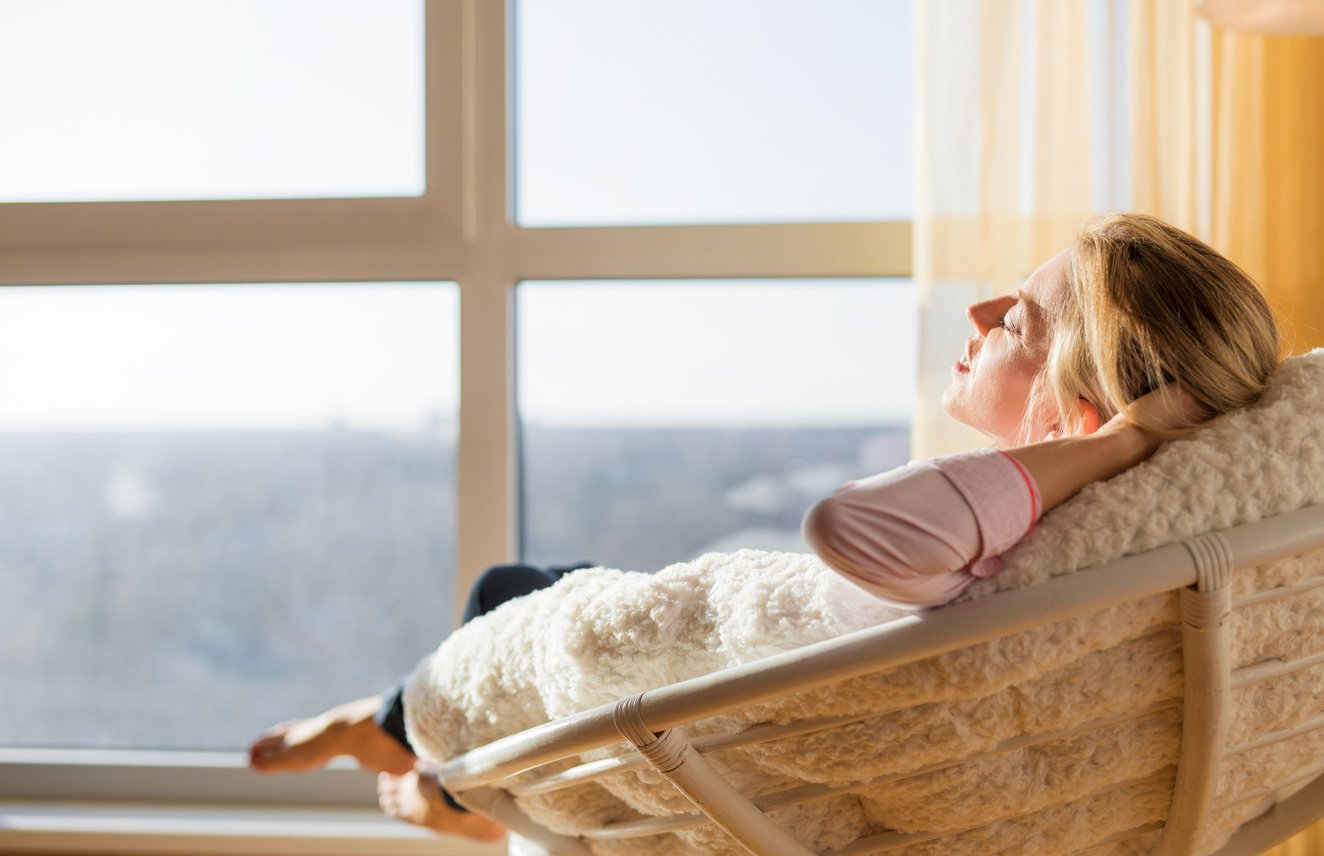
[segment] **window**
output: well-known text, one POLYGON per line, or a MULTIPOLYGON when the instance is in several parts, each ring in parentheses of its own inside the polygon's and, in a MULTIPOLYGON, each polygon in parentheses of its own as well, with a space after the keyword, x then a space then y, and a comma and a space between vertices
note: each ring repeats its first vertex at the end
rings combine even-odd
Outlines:
POLYGON ((40 4, 3 0, 0 5, 0 97, 10 127, 0 142, 0 273, 6 283, 434 279, 437 268, 455 270, 463 216, 460 203, 461 25, 459 0, 362 0, 245 2, 144 0, 61 0, 40 4), (424 137, 424 127, 452 129, 424 137))
POLYGON ((458 321, 453 284, 375 284, 343 285, 17 287, 0 290, 0 556, 7 594, 0 604, 7 642, 0 656, 0 683, 11 688, 0 723, 0 746, 232 750, 272 723, 363 695, 396 679, 445 632, 453 610, 454 472, 458 321))
POLYGON ((524 283, 518 292, 518 380, 521 436, 523 552, 533 562, 563 563, 583 558, 614 567, 649 571, 708 551, 747 548, 808 551, 799 534, 805 507, 851 478, 905 463, 915 374, 915 307, 910 283, 884 280, 725 280, 673 282, 524 283))
MULTIPOLYGON (((318 140, 339 121, 399 131, 382 148, 357 147, 316 179, 296 176, 307 164, 274 168, 289 183, 221 190, 186 181, 91 187, 57 165, 42 189, 0 186, 0 227, 0 281, 37 307, 33 327, 58 329, 46 312, 86 325, 43 370, 66 374, 42 382, 31 354, 5 382, 29 394, 73 381, 77 364, 105 381, 84 394, 139 429, 171 433, 151 454, 79 436, 86 465, 73 472, 88 514, 114 519, 106 537, 130 544, 167 504, 164 471, 180 478, 233 461, 256 482, 277 481, 290 454, 234 435, 288 420, 319 436, 304 449, 303 476, 350 481, 381 506, 369 512, 327 503, 325 515, 374 516, 393 568, 454 568, 448 592, 444 576, 385 588, 388 609, 416 609, 421 626, 389 644, 426 654, 454 615, 446 608, 486 564, 518 557, 521 531, 531 555, 565 559, 545 536, 546 454, 571 426, 551 408, 560 378, 538 373, 544 352, 569 361, 603 331, 631 334, 612 305, 641 295, 671 301, 695 337, 722 312, 747 313, 750 298, 842 328, 881 314, 850 361, 892 360, 873 347, 905 345, 910 267, 908 41, 911 3, 739 2, 705 34, 708 4, 577 2, 541 0, 501 3, 266 0, 196 5, 231 22, 261 13, 298 22, 244 48, 273 56, 332 21, 378 20, 379 25, 344 25, 339 48, 322 50, 339 76, 362 66, 357 39, 398 47, 419 33, 424 87, 409 83, 418 42, 381 68, 390 97, 340 114, 312 84, 270 88, 333 124, 306 126, 318 140), (688 84, 727 74, 713 45, 734 36, 761 63, 735 88, 709 87, 717 100, 699 104, 703 85, 675 93, 695 103, 643 107, 576 101, 570 88, 629 77, 656 102, 667 78, 656 42, 684 23, 696 36, 674 46, 688 84), (235 360, 233 368, 280 380, 288 394, 264 398, 256 381, 202 420, 158 406, 189 401, 200 384, 183 357, 213 347, 235 360), (141 342, 106 307, 176 305, 251 300, 240 316, 270 329, 226 331, 219 309, 189 324, 161 323, 141 342), (114 362, 150 352, 177 355, 151 362, 142 410, 112 405, 123 375, 114 362), (298 422, 306 373, 352 380, 353 397, 322 399, 313 421, 298 422), (649 140, 683 153, 692 175, 655 170, 649 140), (363 302, 338 316, 331 345, 314 303, 363 302), (575 304, 596 313, 597 327, 569 335, 563 316, 575 304), (728 127, 677 135, 666 127, 721 113, 728 127), (391 465, 359 465, 350 446, 360 440, 391 465), (427 480, 374 488, 372 479, 427 470, 427 480), (223 437, 230 451, 188 446, 200 432, 223 437), (783 142, 793 146, 772 159, 746 164, 754 152, 783 142), (613 123, 635 136, 610 159, 613 123), (564 47, 575 32, 600 40, 578 52, 564 47), (445 442, 457 435, 451 496, 445 442), (547 70, 555 56, 584 59, 584 66, 547 70), (404 115, 422 100, 422 124, 373 113, 404 115), (520 480, 518 425, 523 422, 527 475, 520 480), (562 109, 576 118, 560 129, 547 120, 562 109), (351 181, 349 154, 368 165, 351 181), (392 306, 389 323, 376 315, 377 300, 392 306), (826 49, 839 38, 852 47, 836 56, 826 49)), ((745 402, 741 419, 720 410, 738 399, 719 396, 688 422, 747 432, 839 432, 828 471, 813 469, 820 450, 775 439, 747 471, 721 484, 722 500, 740 513, 732 528, 683 543, 667 535, 632 563, 674 558, 754 529, 791 530, 790 502, 769 515, 777 491, 816 492, 849 468, 882 465, 900 442, 907 394, 869 385, 907 372, 901 355, 894 367, 848 379, 858 409, 807 424, 745 402)), ((134 779, 137 798, 198 802, 296 799, 294 780, 248 782, 224 799, 207 782, 240 761, 232 732, 194 745, 224 746, 230 755, 187 757, 188 776, 134 779)), ((187 656, 212 656, 275 639, 249 617, 215 609, 195 627, 171 629, 197 641, 187 656)), ((0 400, 0 442, 51 443, 80 424, 66 401, 51 396, 45 416, 29 420, 0 400)), ((374 608, 329 593, 320 614, 297 617, 300 634, 333 633, 374 608)), ((52 779, 51 793, 89 797, 88 782, 103 782, 99 756, 52 779)), ((370 668, 326 690, 326 697, 371 692, 394 663, 372 653, 370 668)), ((61 5, 67 16, 103 21, 107 39, 143 5, 115 0, 125 17, 105 21, 99 3, 61 5)), ((307 522, 274 494, 254 492, 253 520, 307 522)), ((259 111, 258 127, 281 128, 272 152, 302 152, 301 129, 259 111)), ((682 430, 655 410, 603 414, 634 421, 632 430, 682 430)), ((22 774, 9 774, 0 747, 0 800, 31 796, 22 774)), ((255 546, 213 538, 230 567, 249 565, 255 546)), ((303 714, 323 697, 306 696, 260 714, 268 720, 303 714)), ((348 567, 373 563, 339 539, 321 549, 348 567)), ((47 752, 60 743, 49 729, 3 739, 47 752)), ((45 594, 26 577, 20 604, 42 614, 45 594)), ((233 581, 192 577, 204 602, 233 581)), ((140 595, 165 605, 169 593, 120 592, 130 616, 140 595)), ((204 122, 199 133, 213 150, 229 132, 204 122)), ((25 150, 71 151, 58 134, 25 150)), ((29 15, 28 4, 0 0, 0 16, 29 15)), ((0 27, 7 44, 42 32, 0 27)), ((198 50, 214 69, 242 61, 198 50)), ((743 373, 734 349, 711 361, 743 373)), ((86 577, 91 563, 71 553, 64 561, 86 577)), ((256 584, 292 586, 275 572, 256 584)), ((5 454, 3 466, 23 469, 22 456, 5 454)), ((172 129, 169 111, 147 111, 172 129)), ((262 566, 280 553, 268 542, 262 566)))
POLYGON ((797 0, 686 0, 622 3, 605 0, 520 0, 516 21, 516 111, 517 206, 519 223, 531 226, 616 225, 680 223, 795 222, 908 219, 911 212, 911 116, 913 100, 912 4, 861 0, 814 5, 797 0))
POLYGON ((424 184, 422 5, 416 2, 355 3, 284 0, 274 3, 152 0, 54 0, 44 3, 0 2, 0 33, 8 34, 0 54, 0 103, 5 103, 6 133, 0 137, 0 202, 311 198, 421 195, 424 184))

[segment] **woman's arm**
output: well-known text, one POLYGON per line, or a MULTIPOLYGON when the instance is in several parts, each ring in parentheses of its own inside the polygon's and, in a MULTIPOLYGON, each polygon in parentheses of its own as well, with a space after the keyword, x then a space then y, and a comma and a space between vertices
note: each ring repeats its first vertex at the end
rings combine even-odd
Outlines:
POLYGON ((1150 392, 1133 402, 1126 412, 1120 413, 1093 433, 1050 440, 1007 450, 1006 454, 1021 464, 1037 483, 1045 512, 1072 497, 1088 484, 1109 479, 1149 458, 1163 442, 1162 438, 1139 428, 1129 417, 1134 415, 1147 425, 1163 430, 1183 430, 1202 423, 1211 417, 1209 413, 1180 383, 1171 383, 1150 392))
POLYGON ((1044 512, 1063 503, 1089 484, 1109 479, 1147 459, 1161 445, 1161 440, 1143 432, 1129 421, 1114 419, 1094 433, 1051 440, 1006 450, 1005 454, 1017 461, 1034 480, 1038 487, 1044 512))
POLYGON ((975 577, 993 574, 1000 568, 995 557, 1023 537, 1037 518, 1039 503, 1033 482, 1018 463, 996 451, 982 450, 913 463, 848 485, 811 508, 804 521, 804 538, 825 563, 873 594, 898 603, 925 606, 941 605, 958 595, 975 577))
MULTIPOLYGON (((999 555, 1025 536, 1038 516, 1062 503, 1090 483, 1106 480, 1147 459, 1162 442, 1120 415, 1093 433, 1041 442, 1001 452, 989 450, 923 461, 851 484, 816 504, 804 519, 804 537, 825 563, 872 593, 900 603, 935 606, 953 599, 975 578, 1000 571, 999 555)), ((1176 396, 1153 392, 1132 405, 1151 424, 1174 427, 1200 421, 1204 417, 1188 395, 1176 387, 1176 396)))

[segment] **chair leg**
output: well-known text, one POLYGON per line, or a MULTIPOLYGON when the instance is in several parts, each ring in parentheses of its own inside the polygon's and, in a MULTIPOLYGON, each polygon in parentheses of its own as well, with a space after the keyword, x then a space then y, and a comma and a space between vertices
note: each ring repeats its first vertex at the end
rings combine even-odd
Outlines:
POLYGON ((472 790, 454 793, 455 799, 467 808, 492 819, 504 826, 512 832, 510 853, 531 856, 591 856, 591 851, 582 840, 551 832, 529 819, 510 796, 503 791, 493 788, 477 788, 472 790), (516 844, 527 849, 516 851, 516 844))
POLYGON ((618 730, 652 766, 718 826, 755 856, 815 856, 810 850, 774 823, 724 778, 675 729, 657 733, 650 731, 643 718, 642 709, 645 692, 619 701, 614 712, 614 721, 618 730))
POLYGON ((1183 542, 1196 564, 1197 585, 1180 591, 1185 690, 1180 755, 1171 809, 1153 856, 1187 856, 1195 851, 1200 833, 1212 811, 1230 714, 1231 656, 1230 630, 1232 550, 1219 533, 1207 533, 1183 542))

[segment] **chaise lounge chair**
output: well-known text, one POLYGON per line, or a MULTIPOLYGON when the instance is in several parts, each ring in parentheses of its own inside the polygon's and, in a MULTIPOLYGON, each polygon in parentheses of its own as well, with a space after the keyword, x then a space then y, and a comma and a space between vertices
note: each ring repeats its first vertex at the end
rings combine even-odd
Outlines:
MULTIPOLYGON (((512 829, 512 854, 756 853, 771 856, 894 854, 1258 854, 1324 816, 1324 431, 1324 352, 1290 360, 1261 404, 1163 449, 1150 463, 1090 489, 1051 515, 1008 559, 1003 575, 978 583, 956 604, 889 620, 562 715, 564 674, 546 675, 547 659, 503 685, 464 658, 482 629, 425 660, 410 687, 411 739, 440 762, 441 781, 460 801, 512 829), (509 717, 473 689, 505 694, 524 686, 542 700, 509 717), (551 721, 508 733, 544 708, 551 721)), ((541 627, 582 661, 610 670, 629 659, 644 624, 592 651, 579 651, 587 634, 603 634, 604 615, 629 625, 633 611, 602 599, 615 589, 601 586, 572 607, 584 623, 541 627)), ((714 578, 711 605, 718 604, 721 567, 710 562, 689 573, 683 566, 631 584, 641 589, 714 578)), ((781 560, 753 554, 734 561, 751 581, 781 560)), ((678 643, 678 639, 638 641, 639 664, 678 643)), ((524 609, 554 614, 556 594, 543 604, 509 604, 504 627, 524 609)), ((707 646, 741 648, 718 630, 707 646)), ((630 684, 618 674, 595 693, 630 684)), ((798 568, 786 580, 815 579, 798 568)))

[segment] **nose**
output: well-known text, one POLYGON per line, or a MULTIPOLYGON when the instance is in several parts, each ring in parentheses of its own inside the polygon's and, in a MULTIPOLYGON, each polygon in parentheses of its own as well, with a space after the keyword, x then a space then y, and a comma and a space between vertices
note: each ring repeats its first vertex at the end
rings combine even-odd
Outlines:
POLYGON ((981 338, 986 337, 991 329, 1000 326, 1002 319, 1010 308, 1015 305, 1017 299, 1013 296, 1002 296, 971 304, 967 309, 967 318, 974 327, 981 338))

